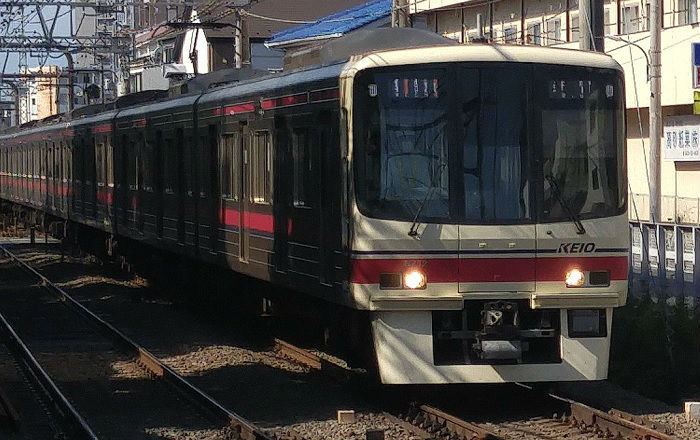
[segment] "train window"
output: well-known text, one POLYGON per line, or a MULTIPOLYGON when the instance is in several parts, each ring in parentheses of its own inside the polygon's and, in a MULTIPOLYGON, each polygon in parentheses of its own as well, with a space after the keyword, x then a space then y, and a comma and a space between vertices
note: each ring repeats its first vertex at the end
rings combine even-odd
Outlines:
POLYGON ((220 176, 221 198, 231 200, 238 201, 239 186, 240 155, 239 150, 240 136, 238 132, 222 137, 222 145, 220 151, 220 176))
POLYGON ((134 191, 138 189, 137 172, 137 164, 136 143, 134 140, 130 140, 128 146, 128 150, 125 159, 127 163, 127 181, 129 190, 134 191))
POLYGON ((304 128, 304 129, 294 129, 292 136, 293 174, 293 202, 295 207, 312 207, 315 193, 313 164, 315 155, 317 155, 317 137, 315 131, 304 128))
POLYGON ((463 162, 464 212, 468 220, 486 220, 513 221, 530 218, 528 158, 525 129, 527 73, 522 67, 508 67, 499 68, 461 69, 460 120, 463 162), (490 78, 502 78, 497 83, 490 78))
POLYGON ((194 194, 194 176, 195 168, 194 161, 197 157, 195 153, 195 147, 193 144, 193 140, 191 136, 187 136, 185 143, 183 147, 184 156, 184 160, 185 188, 188 196, 192 197, 194 194))
POLYGON ((114 165, 113 161, 114 149, 110 139, 108 137, 106 145, 106 182, 108 187, 114 187, 114 165))
POLYGON ((104 186, 103 164, 104 156, 104 143, 98 143, 96 147, 95 156, 96 154, 96 178, 98 186, 104 186))
POLYGON ((176 155, 174 149, 171 149, 172 142, 168 139, 163 140, 163 138, 159 137, 160 142, 159 146, 162 155, 163 169, 163 191, 167 194, 174 194, 175 184, 175 176, 177 172, 176 155))
POLYGON ((54 144, 55 146, 53 149, 54 156, 52 161, 52 165, 54 168, 54 177, 57 182, 60 182, 61 177, 60 168, 60 143, 56 144, 54 144))
POLYGON ((198 179, 199 187, 199 197, 206 198, 209 191, 209 157, 210 151, 209 138, 205 136, 200 137, 199 151, 197 155, 199 169, 198 179))
POLYGON ((141 169, 141 177, 143 181, 142 189, 148 192, 153 192, 153 184, 154 186, 153 177, 154 151, 153 144, 151 141, 144 139, 142 152, 141 169))
POLYGON ((251 160, 251 194, 252 202, 260 204, 268 204, 272 203, 272 152, 271 137, 269 131, 256 131, 253 136, 251 160))

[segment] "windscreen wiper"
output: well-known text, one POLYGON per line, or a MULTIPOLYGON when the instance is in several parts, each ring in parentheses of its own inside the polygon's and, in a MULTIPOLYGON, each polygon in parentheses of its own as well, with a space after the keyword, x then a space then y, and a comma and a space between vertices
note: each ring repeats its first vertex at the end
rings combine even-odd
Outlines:
MULTIPOLYGON (((409 236, 413 237, 417 236, 417 229, 419 224, 418 220, 423 209, 429 199, 432 199, 431 195, 432 195, 436 187, 431 185, 431 186, 426 193, 426 195, 419 206, 413 219, 413 221, 408 233, 409 236)), ((438 185, 441 178, 442 171, 447 165, 447 163, 443 163, 438 171, 437 178, 438 185)))
POLYGON ((550 184, 554 196, 557 200, 568 216, 572 221, 576 227, 577 231, 577 234, 581 235, 587 233, 579 217, 571 208, 567 201, 563 197, 560 191, 559 186, 556 179, 551 175, 546 175, 545 178, 550 184))

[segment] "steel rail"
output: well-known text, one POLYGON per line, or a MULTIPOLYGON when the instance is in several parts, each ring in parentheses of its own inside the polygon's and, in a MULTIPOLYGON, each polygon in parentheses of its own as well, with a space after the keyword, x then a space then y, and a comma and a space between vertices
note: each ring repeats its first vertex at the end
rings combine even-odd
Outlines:
POLYGON ((538 392, 548 397, 562 402, 569 406, 570 414, 568 418, 570 423, 583 431, 595 430, 607 438, 619 438, 635 440, 679 440, 667 426, 650 421, 643 417, 629 414, 619 410, 613 409, 607 412, 592 407, 569 398, 544 391, 537 390, 525 384, 518 383, 516 384, 534 392, 538 392))
POLYGON ((436 433, 440 436, 458 436, 458 438, 469 440, 502 440, 503 438, 494 432, 475 424, 468 422, 429 405, 414 405, 409 409, 408 420, 431 433, 436 433))
POLYGON ((153 374, 169 383, 185 396, 190 398, 228 424, 244 440, 273 440, 273 438, 265 433, 259 428, 234 412, 227 409, 203 391, 198 388, 165 364, 161 360, 106 321, 101 318, 88 309, 62 289, 54 284, 43 275, 26 263, 4 246, 0 244, 0 249, 10 258, 18 263, 21 267, 41 280, 42 286, 56 295, 67 305, 76 311, 89 321, 96 325, 105 335, 126 349, 137 355, 141 364, 153 374))
POLYGON ((353 377, 353 371, 319 356, 304 349, 300 348, 280 339, 274 338, 275 347, 275 351, 284 356, 311 369, 319 371, 323 374, 336 380, 342 382, 347 382, 353 377))
POLYGON ((0 423, 8 424, 16 428, 20 425, 21 418, 15 407, 9 397, 1 387, 0 390, 0 423))
POLYGON ((98 438, 89 425, 67 398, 60 390, 56 384, 35 358, 29 349, 3 315, 0 312, 0 322, 6 335, 11 348, 21 359, 29 372, 44 393, 53 403, 58 411, 67 421, 70 424, 79 431, 82 438, 93 440, 97 440, 98 438))

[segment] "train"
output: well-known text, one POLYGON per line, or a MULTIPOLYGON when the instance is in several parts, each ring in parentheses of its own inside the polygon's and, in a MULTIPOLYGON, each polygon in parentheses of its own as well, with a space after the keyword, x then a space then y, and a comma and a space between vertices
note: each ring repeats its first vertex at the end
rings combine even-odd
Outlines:
POLYGON ((629 234, 627 203, 625 96, 623 69, 606 54, 555 48, 485 44, 462 45, 411 41, 407 44, 351 52, 334 60, 293 70, 209 87, 174 96, 145 93, 105 109, 77 111, 0 134, 0 196, 4 201, 142 245, 211 264, 365 314, 379 376, 383 384, 438 384, 599 380, 607 377, 614 308, 625 305, 627 293, 629 234))

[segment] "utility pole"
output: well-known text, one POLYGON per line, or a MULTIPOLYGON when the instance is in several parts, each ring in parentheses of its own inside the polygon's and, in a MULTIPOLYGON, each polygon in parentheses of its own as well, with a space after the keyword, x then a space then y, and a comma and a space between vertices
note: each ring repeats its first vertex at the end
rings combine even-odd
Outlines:
POLYGON ((660 0, 651 0, 650 7, 650 92, 649 115, 650 157, 650 179, 649 184, 650 206, 650 219, 658 223, 661 219, 661 142, 663 127, 661 95, 661 36, 662 20, 660 0))
POLYGON ((408 4, 408 0, 392 0, 391 15, 391 23, 392 27, 407 27, 409 24, 409 19, 410 13, 408 4))
POLYGON ((234 37, 235 41, 234 58, 235 62, 234 63, 236 69, 241 69, 243 62, 243 41, 242 22, 240 10, 237 9, 234 14, 235 14, 235 25, 234 30, 235 34, 234 37))
POLYGON ((603 0, 579 0, 579 27, 580 33, 579 44, 580 50, 591 50, 600 52, 604 52, 604 4, 603 0))

